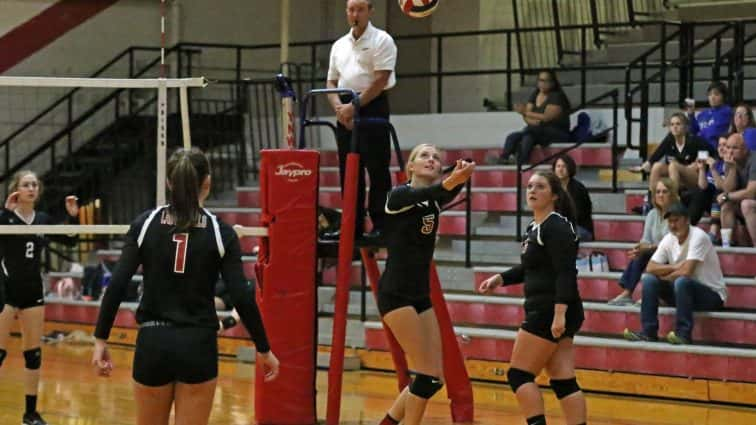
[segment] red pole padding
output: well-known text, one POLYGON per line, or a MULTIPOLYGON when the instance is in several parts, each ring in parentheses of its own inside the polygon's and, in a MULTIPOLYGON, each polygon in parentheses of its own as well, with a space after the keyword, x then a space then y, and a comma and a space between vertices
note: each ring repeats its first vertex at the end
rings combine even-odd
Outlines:
MULTIPOLYGON (((398 380, 398 389, 400 393, 406 386, 410 384, 411 379, 408 370, 408 366, 404 352, 388 326, 383 323, 384 333, 387 337, 398 380)), ((377 304, 377 298, 378 284, 380 276, 380 272, 374 254, 367 248, 362 248, 361 253, 363 264, 365 265, 366 271, 373 295, 377 304)))
POLYGON ((264 372, 258 362, 255 384, 255 412, 257 423, 265 425, 309 425, 317 423, 315 390, 317 337, 316 258, 317 239, 316 226, 318 191, 319 157, 318 151, 290 150, 262 150, 260 192, 263 222, 268 226, 268 237, 263 239, 256 269, 258 276, 257 297, 272 350, 280 361, 280 374, 276 380, 268 383, 264 382, 264 372))
POLYGON ((445 383, 448 397, 451 401, 451 412, 453 422, 472 422, 474 417, 473 394, 470 381, 465 367, 464 358, 461 353, 446 304, 444 298, 434 261, 430 267, 430 281, 431 299, 442 337, 444 371, 445 383))
POLYGON ((328 378, 328 395, 326 421, 327 425, 338 425, 339 421, 346 329, 346 320, 349 297, 351 267, 354 245, 357 186, 359 166, 359 154, 349 153, 346 160, 346 167, 342 200, 342 209, 341 230, 339 243, 336 292, 333 322, 332 340, 328 378))

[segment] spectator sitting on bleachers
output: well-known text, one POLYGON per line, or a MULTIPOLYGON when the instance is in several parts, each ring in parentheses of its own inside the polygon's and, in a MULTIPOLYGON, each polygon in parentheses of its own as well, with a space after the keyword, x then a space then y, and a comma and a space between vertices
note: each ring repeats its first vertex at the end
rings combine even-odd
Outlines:
POLYGON ((726 301, 727 292, 723 275, 715 248, 704 231, 690 224, 686 207, 681 203, 674 203, 664 215, 670 231, 662 240, 652 257, 642 278, 643 286, 641 313, 642 330, 635 332, 625 328, 624 337, 629 340, 638 341, 658 341, 658 310, 660 298, 668 305, 676 307, 675 330, 668 333, 666 337, 667 341, 674 344, 690 344, 692 340, 693 322, 693 311, 721 309, 726 301))
POLYGON ((664 218, 665 213, 672 204, 679 202, 678 190, 675 182, 668 178, 662 178, 658 182, 654 192, 653 201, 654 208, 650 210, 645 219, 642 237, 639 243, 629 250, 627 254, 629 261, 618 282, 619 286, 623 289, 620 294, 607 303, 611 305, 625 305, 632 304, 632 294, 657 247, 659 243, 668 232, 667 222, 664 218))
MULTIPOLYGON (((632 171, 650 171, 649 182, 649 190, 652 194, 660 178, 668 176, 674 180, 679 188, 697 189, 697 172, 695 163, 699 151, 708 151, 710 156, 717 156, 716 151, 707 144, 705 140, 688 132, 688 119, 681 111, 671 114, 667 124, 670 131, 647 161, 632 171)), ((697 220, 693 223, 697 225, 697 220)))
POLYGON ((716 148, 719 137, 727 133, 733 117, 733 110, 728 104, 728 90, 726 85, 718 80, 710 84, 707 90, 708 99, 710 108, 705 109, 695 116, 695 102, 687 103, 687 112, 690 122, 689 133, 699 136, 705 140, 713 150, 716 148))
MULTIPOLYGON (((717 202, 721 205, 722 239, 723 246, 729 246, 731 242, 730 236, 734 230, 738 216, 743 217, 752 243, 756 248, 756 152, 748 152, 742 134, 735 133, 729 137, 727 141, 726 169, 722 193, 717 196, 717 202)), ((734 241, 741 245, 748 245, 743 241, 734 241)))
POLYGON ((707 197, 701 196, 700 199, 695 199, 689 207, 691 211, 691 215, 700 217, 704 209, 709 208, 710 218, 709 236, 713 243, 717 244, 721 244, 718 235, 720 227, 720 207, 716 200, 716 195, 722 192, 724 186, 725 166, 724 158, 727 152, 727 139, 729 138, 724 136, 719 138, 718 151, 719 159, 709 156, 696 162, 698 170, 698 186, 701 192, 711 195, 707 197))
POLYGON ((562 186, 572 199, 575 205, 576 211, 576 223, 579 237, 581 242, 593 241, 594 233, 592 215, 592 203, 588 191, 584 185, 575 178, 577 171, 577 166, 573 158, 566 154, 562 154, 557 157, 552 165, 552 170, 559 179, 562 186))
POLYGON ((532 93, 527 104, 514 104, 515 111, 521 114, 527 125, 524 129, 510 133, 507 137, 499 162, 501 164, 514 163, 509 157, 516 153, 516 161, 521 164, 528 162, 532 148, 536 145, 546 146, 553 142, 567 142, 570 137, 570 123, 569 112, 571 108, 570 103, 561 86, 554 71, 549 70, 540 72, 538 76, 537 87, 532 93))
POLYGON ((756 128, 756 123, 754 120, 753 112, 751 108, 748 104, 741 102, 736 105, 732 119, 729 127, 728 134, 738 132, 736 133, 744 134, 747 130, 756 128))

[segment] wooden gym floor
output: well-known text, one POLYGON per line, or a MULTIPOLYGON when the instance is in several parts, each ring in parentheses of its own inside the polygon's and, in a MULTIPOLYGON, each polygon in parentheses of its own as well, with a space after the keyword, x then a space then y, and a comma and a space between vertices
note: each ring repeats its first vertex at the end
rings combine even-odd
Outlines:
MULTIPOLYGON (((61 343, 43 346, 42 380, 39 405, 44 418, 53 425, 134 424, 134 414, 130 370, 132 349, 112 347, 115 369, 111 378, 96 377, 89 363, 91 347, 61 343)), ((739 407, 591 394, 587 397, 591 425, 623 424, 642 425, 666 424, 747 425, 756 424, 756 409, 739 407)), ((390 374, 363 371, 346 373, 343 381, 342 424, 375 424, 391 404, 395 389, 395 378, 390 374)), ((210 424, 253 424, 254 366, 223 359, 220 363, 220 374, 210 424)), ((24 402, 23 391, 23 363, 19 337, 9 339, 8 356, 0 372, 0 424, 20 424, 24 402)), ((477 384, 475 384, 476 424, 522 424, 514 398, 507 386, 500 384, 477 384)), ((448 406, 443 398, 437 397, 430 404, 424 425, 451 424, 448 406)), ((550 390, 544 390, 549 425, 565 425, 556 401, 550 390)), ((318 375, 318 414, 321 419, 325 416, 326 388, 326 374, 321 371, 318 375)))

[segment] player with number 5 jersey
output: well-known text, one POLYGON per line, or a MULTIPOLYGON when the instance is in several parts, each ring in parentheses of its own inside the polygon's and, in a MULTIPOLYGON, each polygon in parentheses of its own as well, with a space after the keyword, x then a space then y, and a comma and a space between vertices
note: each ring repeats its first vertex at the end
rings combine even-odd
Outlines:
POLYGON ((211 410, 218 369, 217 329, 218 323, 214 303, 214 289, 218 274, 222 277, 230 293, 233 304, 255 343, 259 361, 266 370, 266 381, 274 379, 278 372, 278 361, 270 348, 260 313, 243 272, 239 239, 233 229, 201 206, 210 191, 210 169, 207 157, 197 149, 178 149, 167 162, 167 184, 170 191, 170 204, 143 213, 132 223, 126 236, 122 254, 103 299, 95 331, 96 342, 93 363, 102 375, 109 375, 112 368, 106 344, 120 304, 127 296, 127 285, 141 264, 143 275, 143 294, 136 312, 136 320, 139 326, 133 365, 134 390, 137 407, 137 425, 167 424, 174 401, 176 423, 206 424, 211 410))
POLYGON ((388 254, 385 270, 379 282, 377 303, 384 322, 389 328, 408 357, 416 373, 415 379, 397 398, 380 425, 395 425, 400 422, 406 425, 413 425, 421 422, 427 402, 443 385, 441 337, 436 317, 431 305, 429 280, 430 268, 436 242, 441 207, 454 199, 471 175, 475 167, 474 163, 458 159, 452 173, 441 181, 442 171, 440 152, 434 145, 420 144, 411 151, 407 165, 408 183, 395 187, 388 195, 385 208, 387 215, 386 225, 388 254))

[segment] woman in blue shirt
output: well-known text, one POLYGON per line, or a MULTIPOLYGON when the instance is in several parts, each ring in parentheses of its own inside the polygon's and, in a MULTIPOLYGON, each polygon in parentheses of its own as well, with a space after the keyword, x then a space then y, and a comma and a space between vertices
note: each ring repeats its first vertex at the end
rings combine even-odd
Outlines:
POLYGON ((733 109, 727 104, 728 96, 728 91, 727 87, 724 83, 716 81, 711 83, 707 90, 708 99, 710 108, 705 109, 695 116, 695 102, 690 102, 687 106, 687 113, 690 121, 689 132, 706 140, 713 150, 717 148, 719 137, 727 133, 733 117, 733 109))

